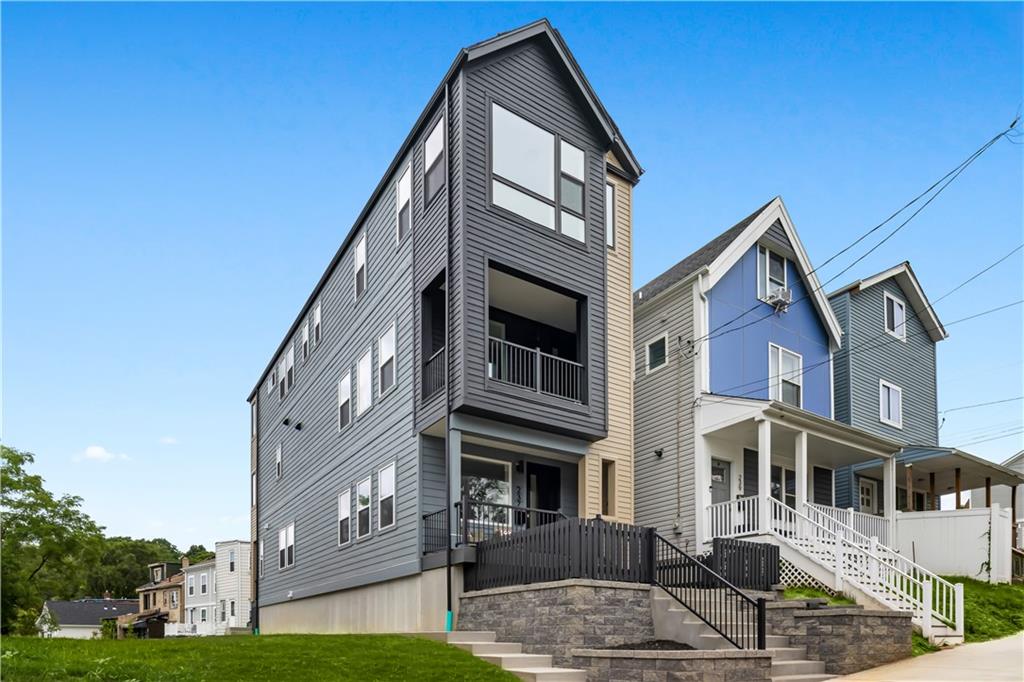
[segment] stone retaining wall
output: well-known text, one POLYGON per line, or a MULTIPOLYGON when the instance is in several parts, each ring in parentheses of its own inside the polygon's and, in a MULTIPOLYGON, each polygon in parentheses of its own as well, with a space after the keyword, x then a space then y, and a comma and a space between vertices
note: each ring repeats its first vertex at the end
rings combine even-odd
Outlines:
POLYGON ((867 610, 860 607, 830 607, 808 610, 803 604, 787 605, 769 605, 766 613, 769 634, 790 636, 791 646, 806 646, 808 659, 826 662, 826 673, 838 675, 850 674, 906 658, 911 655, 912 626, 910 613, 885 610, 867 610))
POLYGON ((572 649, 588 648, 595 649, 655 639, 648 585, 586 580, 569 580, 469 592, 461 596, 457 629, 495 631, 498 641, 521 642, 525 653, 553 655, 554 665, 569 665, 572 649))
POLYGON ((771 680, 771 654, 767 652, 731 650, 682 651, 609 650, 573 649, 570 663, 572 667, 586 670, 588 682, 618 682, 622 681, 651 682, 766 682, 771 680))

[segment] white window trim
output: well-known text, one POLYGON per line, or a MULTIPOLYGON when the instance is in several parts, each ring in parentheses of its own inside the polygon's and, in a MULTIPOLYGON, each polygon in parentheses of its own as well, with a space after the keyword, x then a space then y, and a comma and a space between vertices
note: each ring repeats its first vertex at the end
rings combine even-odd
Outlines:
POLYGON ((615 231, 615 210, 617 201, 616 194, 616 185, 611 181, 606 181, 605 211, 606 247, 613 250, 616 248, 617 242, 615 231))
POLYGON ((902 420, 903 410, 904 404, 902 388, 894 384, 883 379, 879 379, 879 418, 881 422, 899 429, 903 429, 902 420), (884 409, 884 402, 883 398, 885 389, 899 393, 900 408, 899 413, 899 419, 895 421, 887 418, 884 409))
POLYGON ((397 347, 398 343, 396 322, 392 322, 388 329, 377 338, 377 358, 376 369, 377 377, 378 399, 389 393, 397 387, 398 372, 397 359, 397 347), (394 342, 394 347, 390 358, 393 362, 393 376, 392 385, 386 389, 382 390, 381 371, 385 361, 381 352, 381 342, 388 333, 392 334, 394 342))
POLYGON ((883 326, 887 334, 902 341, 906 342, 907 314, 907 309, 905 301, 887 292, 883 292, 883 326), (903 319, 902 332, 888 329, 887 311, 887 307, 888 300, 891 300, 903 310, 903 319))
POLYGON ((322 325, 322 311, 321 302, 318 301, 313 310, 313 332, 312 343, 313 347, 317 347, 322 339, 323 332, 322 325), (318 339, 317 330, 320 329, 320 334, 318 339))
POLYGON ((255 471, 251 473, 251 507, 255 508, 257 505, 258 490, 257 479, 257 474, 255 471))
POLYGON ((342 430, 351 426, 354 418, 354 413, 352 401, 352 373, 349 371, 342 376, 337 385, 337 424, 339 434, 342 430), (349 415, 348 424, 342 427, 341 420, 341 407, 347 401, 349 415), (342 385, 347 381, 348 387, 348 394, 344 402, 342 399, 342 385))
POLYGON ((304 364, 308 360, 311 348, 309 330, 309 320, 307 319, 303 326, 301 337, 302 359, 304 364))
POLYGON ((768 274, 770 270, 769 266, 770 254, 773 254, 783 259, 783 289, 789 289, 788 272, 789 258, 765 245, 759 243, 757 246, 757 291, 759 300, 766 302, 770 292, 769 288, 770 282, 768 274), (764 289, 764 295, 761 294, 762 285, 764 289), (762 259, 762 250, 765 256, 762 259))
POLYGON ((195 596, 195 575, 189 575, 187 582, 188 596, 195 596))
POLYGON ((366 236, 365 230, 355 242, 353 250, 353 291, 354 299, 357 303, 368 290, 368 254, 366 236), (363 261, 362 268, 364 272, 364 289, 361 295, 358 291, 358 279, 359 265, 358 261, 359 257, 360 246, 362 246, 363 261))
POLYGON ((657 371, 667 366, 669 357, 669 348, 668 333, 663 334, 653 337, 644 344, 644 372, 645 376, 657 371), (665 344, 665 361, 657 367, 651 368, 650 363, 650 345, 660 340, 664 340, 665 344))
POLYGON ((395 527, 397 520, 397 471, 396 462, 393 461, 388 464, 380 468, 377 473, 378 489, 378 517, 378 531, 383 531, 395 527), (381 495, 381 474, 389 468, 392 469, 392 482, 393 488, 391 496, 392 498, 392 522, 386 526, 381 526, 381 507, 383 499, 381 495))
POLYGON ((200 574, 200 594, 209 594, 209 579, 208 574, 204 572, 200 574))
POLYGON ((356 484, 355 488, 356 492, 356 513, 355 517, 356 523, 356 531, 355 538, 357 541, 372 536, 372 513, 367 526, 368 530, 365 534, 359 534, 359 512, 364 508, 372 512, 372 476, 368 476, 356 484), (361 507, 359 500, 359 488, 362 483, 369 483, 369 498, 366 507, 361 507))
POLYGON ((294 521, 278 530, 278 571, 284 571, 294 567, 296 559, 294 528, 294 521), (282 547, 280 538, 283 532, 285 536, 285 542, 283 546, 285 553, 285 565, 281 566, 281 551, 282 547), (292 547, 292 553, 291 562, 288 564, 287 551, 288 547, 292 547))
POLYGON ((782 353, 784 352, 799 358, 799 368, 795 376, 795 381, 790 381, 790 383, 796 383, 800 388, 800 403, 797 407, 802 409, 804 404, 805 388, 803 380, 804 374, 804 360, 802 354, 796 352, 775 343, 769 342, 769 356, 768 360, 769 374, 769 399, 784 403, 782 399, 781 383, 782 385, 782 353), (771 377, 771 356, 774 348, 779 351, 779 375, 775 377, 771 377), (777 394, 774 398, 772 394, 777 389, 777 394))
POLYGON ((337 528, 337 543, 338 547, 345 547, 351 544, 354 536, 352 524, 351 487, 338 495, 337 504, 338 502, 338 512, 336 530, 337 528), (343 519, 347 519, 349 523, 348 541, 341 542, 340 533, 340 524, 343 519), (345 516, 342 516, 342 509, 344 505, 345 516), (341 503, 344 496, 346 504, 341 503))
POLYGON ((373 355, 373 349, 371 345, 364 353, 360 355, 356 366, 357 370, 356 375, 356 417, 361 416, 371 409, 373 405, 373 379, 374 367, 372 355, 373 355), (359 384, 360 370, 361 360, 368 355, 370 359, 368 370, 370 380, 368 392, 366 390, 367 402, 364 408, 360 405, 363 392, 359 384))
POLYGON ((395 185, 395 232, 396 244, 400 244, 403 239, 400 230, 400 218, 401 210, 404 205, 400 199, 400 187, 403 180, 407 178, 409 189, 408 196, 406 201, 409 205, 409 234, 411 235, 413 231, 412 176, 412 165, 411 160, 405 167, 404 171, 399 175, 395 185))

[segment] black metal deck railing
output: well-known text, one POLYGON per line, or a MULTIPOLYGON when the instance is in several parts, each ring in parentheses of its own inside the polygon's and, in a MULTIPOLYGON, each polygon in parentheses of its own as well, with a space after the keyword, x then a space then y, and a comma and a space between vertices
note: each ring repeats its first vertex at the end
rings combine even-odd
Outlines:
POLYGON ((515 506, 495 503, 481 502, 464 498, 455 504, 459 533, 458 543, 463 544, 473 544, 496 538, 507 537, 518 531, 522 531, 555 522, 566 517, 558 511, 515 506))
POLYGON ((445 349, 443 348, 437 351, 428 359, 424 363, 422 377, 422 394, 424 400, 431 397, 443 388, 445 384, 445 349))
POLYGON ((448 545, 447 541, 448 533, 447 525, 446 510, 442 509, 427 513, 423 515, 423 553, 428 554, 432 552, 445 550, 448 545))

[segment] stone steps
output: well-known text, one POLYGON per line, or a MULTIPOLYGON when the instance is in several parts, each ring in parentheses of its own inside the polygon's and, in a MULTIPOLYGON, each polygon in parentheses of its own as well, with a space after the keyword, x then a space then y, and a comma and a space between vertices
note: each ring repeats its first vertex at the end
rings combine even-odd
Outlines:
POLYGON ((503 668, 525 682, 586 682, 586 674, 584 670, 552 667, 552 657, 548 655, 522 653, 522 643, 504 642, 496 642, 496 633, 488 631, 454 631, 452 632, 430 632, 416 633, 416 636, 441 641, 465 650, 484 661, 503 668))

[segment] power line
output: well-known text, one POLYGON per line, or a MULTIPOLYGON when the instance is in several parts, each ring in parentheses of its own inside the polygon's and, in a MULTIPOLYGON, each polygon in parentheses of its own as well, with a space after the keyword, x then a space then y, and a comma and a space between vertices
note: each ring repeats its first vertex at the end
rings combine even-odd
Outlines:
MULTIPOLYGON (((897 216, 941 184, 938 190, 908 218, 869 250, 831 278, 788 305, 793 305, 807 299, 846 272, 885 243, 912 220, 935 199, 968 167, 1000 139, 1009 135, 1019 121, 1019 115, 1006 129, 993 137, 952 170, 883 221, 870 229, 848 245, 806 274, 805 278, 815 273, 841 255, 847 252, 866 238, 891 221, 897 216)), ((760 307, 760 302, 735 317, 719 325, 705 335, 693 341, 693 346, 721 335, 742 329, 774 315, 774 311, 741 326, 716 334, 720 330, 743 318, 760 307)))
POLYGON ((955 407, 939 411, 939 414, 943 414, 980 407, 1006 403, 1017 401, 1024 400, 1024 396, 1018 396, 1016 397, 979 403, 955 407))
POLYGON ((955 446, 952 446, 956 449, 961 449, 965 447, 1007 438, 1024 433, 1024 427, 1014 432, 982 439, 972 441, 955 446))

